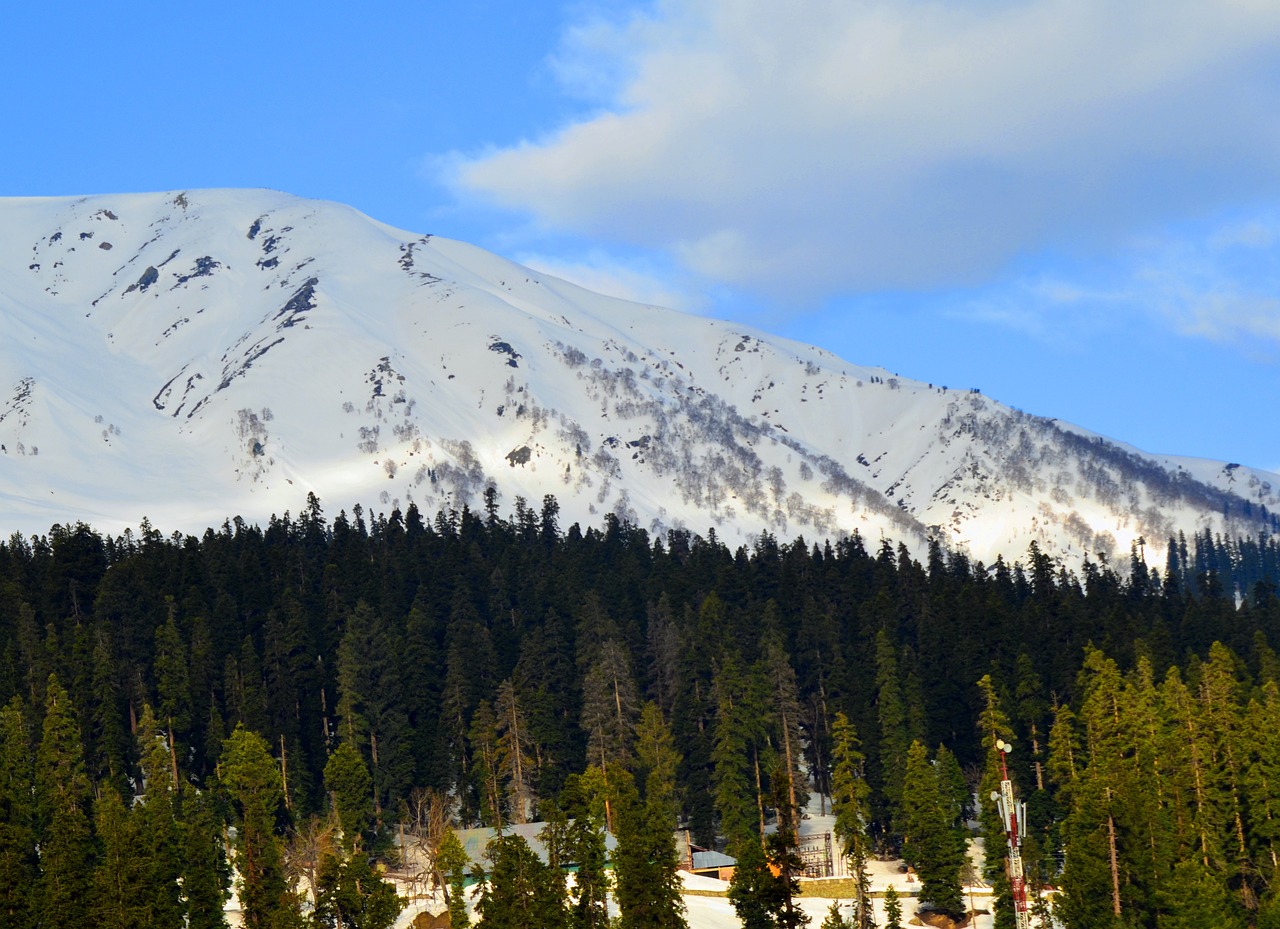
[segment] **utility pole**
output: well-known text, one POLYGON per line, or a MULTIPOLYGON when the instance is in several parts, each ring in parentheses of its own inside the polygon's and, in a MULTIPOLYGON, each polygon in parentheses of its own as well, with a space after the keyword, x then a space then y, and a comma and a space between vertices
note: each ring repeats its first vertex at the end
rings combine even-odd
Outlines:
POLYGON ((1026 805, 1015 799, 1012 784, 1008 774, 1006 759, 1013 746, 1001 739, 996 744, 1000 757, 1002 778, 999 791, 992 791, 991 798, 996 804, 1002 820, 1007 840, 1007 867, 1014 907, 1016 929, 1031 929, 1030 913, 1028 909, 1026 886, 1021 855, 1021 848, 1026 820, 1026 805))

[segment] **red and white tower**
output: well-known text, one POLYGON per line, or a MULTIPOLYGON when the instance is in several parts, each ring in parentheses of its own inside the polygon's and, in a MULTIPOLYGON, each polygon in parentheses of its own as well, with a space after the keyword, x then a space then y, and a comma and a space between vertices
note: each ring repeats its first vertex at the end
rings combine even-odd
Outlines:
POLYGON ((1003 823, 1007 841, 1007 867, 1011 888, 1017 929, 1031 929, 1031 924, 1021 852, 1022 839, 1025 831, 1026 815, 1026 805, 1015 799, 1007 768, 1007 755, 1013 747, 1001 739, 995 744, 1000 756, 1002 778, 999 791, 991 793, 991 798, 996 804, 1003 823))

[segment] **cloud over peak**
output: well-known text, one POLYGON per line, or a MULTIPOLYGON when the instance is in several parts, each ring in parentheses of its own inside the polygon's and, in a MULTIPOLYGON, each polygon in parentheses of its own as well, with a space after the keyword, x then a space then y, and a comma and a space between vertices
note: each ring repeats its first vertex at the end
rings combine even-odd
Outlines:
POLYGON ((1280 5, 1242 0, 1032 0, 999 2, 686 0, 660 3, 623 21, 596 21, 571 32, 556 65, 561 76, 605 106, 549 135, 455 162, 451 180, 460 194, 531 215, 540 225, 622 245, 660 250, 710 280, 776 299, 804 302, 851 290, 940 287, 981 283, 1013 258, 1048 246, 1105 247, 1133 229, 1215 210, 1280 189, 1280 86, 1274 65, 1280 49, 1280 5))

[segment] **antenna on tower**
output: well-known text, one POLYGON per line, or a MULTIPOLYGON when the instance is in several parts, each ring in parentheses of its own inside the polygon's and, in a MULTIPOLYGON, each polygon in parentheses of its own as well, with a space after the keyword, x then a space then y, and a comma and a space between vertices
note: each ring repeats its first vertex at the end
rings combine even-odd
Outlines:
POLYGON ((1000 753, 1002 779, 999 791, 991 792, 991 800, 995 802, 1005 830, 1007 843, 1007 868, 1014 906, 1016 929, 1032 929, 1027 900, 1026 885, 1021 856, 1021 848, 1026 826, 1026 805, 1015 798, 1012 783, 1008 776, 1007 757, 1013 747, 1005 740, 997 740, 995 747, 1000 753))

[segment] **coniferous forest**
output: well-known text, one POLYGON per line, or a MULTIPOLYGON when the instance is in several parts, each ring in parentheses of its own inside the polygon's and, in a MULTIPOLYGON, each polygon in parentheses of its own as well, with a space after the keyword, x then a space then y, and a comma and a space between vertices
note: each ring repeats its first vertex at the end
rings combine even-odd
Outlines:
MULTIPOLYGON (((681 926, 670 835, 678 827, 740 861, 730 895, 747 926, 800 925, 792 905, 796 816, 812 794, 833 798, 839 837, 852 860, 904 856, 938 910, 959 911, 964 842, 977 821, 991 850, 1004 847, 995 814, 977 803, 999 779, 997 741, 1012 742, 1011 774, 1030 811, 1024 855, 1032 888, 1048 887, 1056 918, 1066 927, 1280 927, 1280 546, 1273 540, 1171 539, 1166 564, 1148 567, 1139 547, 1123 567, 1094 561, 1071 573, 1032 547, 1020 563, 984 565, 932 545, 921 561, 890 541, 783 542, 764 535, 750 550, 682 531, 658 538, 609 516, 601 527, 560 526, 555 498, 503 512, 492 488, 481 511, 326 515, 317 499, 261 528, 233 520, 200 535, 163 535, 148 524, 113 538, 82 524, 0 546, 0 927, 219 927, 234 860, 246 925, 384 927, 400 909, 378 863, 394 865, 403 835, 434 835, 434 864, 460 926, 464 859, 446 827, 546 821, 547 867, 513 834, 491 847, 492 873, 476 912, 484 925, 604 925, 608 880, 625 928, 681 926), (617 837, 612 879, 603 876, 604 830, 617 837), (578 868, 568 890, 558 860, 578 868), (296 892, 299 875, 314 889, 306 902, 296 892)), ((1007 905, 1002 861, 992 855, 986 870, 1007 905)), ((1014 925, 1006 904, 996 925, 1014 925)))

